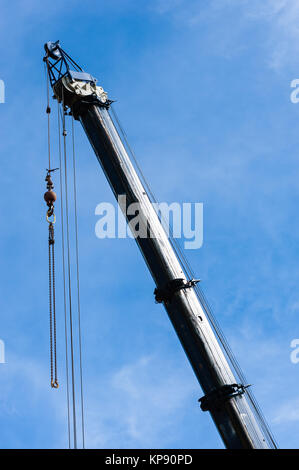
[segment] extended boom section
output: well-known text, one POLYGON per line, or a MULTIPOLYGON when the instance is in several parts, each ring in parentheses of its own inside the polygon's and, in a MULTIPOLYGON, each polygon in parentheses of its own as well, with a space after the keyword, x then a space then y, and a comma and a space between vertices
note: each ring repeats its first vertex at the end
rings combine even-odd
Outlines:
POLYGON ((62 103, 64 111, 68 108, 75 118, 80 121, 116 198, 123 201, 122 209, 129 225, 136 213, 130 215, 129 206, 134 203, 138 203, 139 221, 145 232, 151 235, 146 237, 136 236, 136 241, 156 284, 155 296, 157 301, 163 303, 170 319, 205 395, 200 400, 201 408, 205 411, 209 411, 227 448, 271 448, 273 444, 262 428, 251 408, 246 389, 246 384, 239 383, 218 341, 201 304, 194 290, 195 281, 187 278, 147 193, 131 161, 125 146, 120 137, 109 111, 110 102, 102 87, 97 86, 95 78, 79 69, 71 70, 69 58, 58 43, 46 43, 46 60, 55 98, 62 103))

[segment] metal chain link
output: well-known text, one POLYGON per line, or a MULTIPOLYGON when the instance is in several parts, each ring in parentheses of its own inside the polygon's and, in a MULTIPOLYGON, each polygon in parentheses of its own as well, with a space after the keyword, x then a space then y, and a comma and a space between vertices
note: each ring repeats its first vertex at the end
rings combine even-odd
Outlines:
POLYGON ((53 342, 52 329, 53 331, 52 322, 52 271, 51 254, 50 233, 50 224, 49 226, 49 312, 50 332, 50 369, 51 381, 51 385, 52 387, 53 379, 53 342))
POLYGON ((57 375, 57 351, 56 328, 56 308, 55 285, 55 261, 54 246, 55 242, 54 235, 54 222, 50 221, 49 224, 49 302, 50 324, 50 363, 51 385, 52 388, 57 388, 59 387, 57 375))

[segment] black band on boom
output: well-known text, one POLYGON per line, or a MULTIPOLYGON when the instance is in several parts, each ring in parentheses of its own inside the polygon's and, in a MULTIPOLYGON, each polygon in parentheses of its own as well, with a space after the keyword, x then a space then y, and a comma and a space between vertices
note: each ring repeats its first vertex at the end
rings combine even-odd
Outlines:
POLYGON ((197 279, 192 279, 188 281, 182 278, 178 278, 172 280, 167 283, 164 287, 160 288, 157 287, 154 291, 155 299, 156 303, 169 302, 170 302, 174 294, 178 291, 183 289, 195 287, 194 286, 201 280, 197 279))
POLYGON ((221 406, 224 402, 236 396, 239 396, 245 393, 245 389, 251 385, 245 385, 239 384, 226 384, 216 389, 202 397, 198 401, 200 402, 200 406, 203 411, 210 411, 221 406))

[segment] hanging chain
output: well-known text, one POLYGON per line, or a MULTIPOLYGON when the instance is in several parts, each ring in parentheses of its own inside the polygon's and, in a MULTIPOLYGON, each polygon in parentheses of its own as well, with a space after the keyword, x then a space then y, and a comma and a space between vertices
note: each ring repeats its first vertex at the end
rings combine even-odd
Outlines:
POLYGON ((55 254, 54 249, 55 243, 54 230, 54 226, 56 219, 54 211, 54 203, 56 200, 56 195, 53 190, 54 186, 51 177, 51 172, 57 169, 48 169, 45 180, 47 183, 47 192, 43 195, 48 207, 46 217, 49 224, 48 248, 49 252, 49 306, 50 328, 50 363, 51 385, 52 388, 58 388, 57 368, 56 325, 56 303, 55 280, 55 254))
POLYGON ((53 191, 54 187, 51 177, 51 173, 57 169, 51 169, 51 157, 50 134, 50 115, 51 111, 50 102, 50 91, 48 69, 48 59, 46 59, 47 92, 47 106, 46 110, 48 125, 48 164, 49 166, 45 180, 47 184, 47 190, 44 196, 44 198, 48 207, 46 218, 49 225, 48 245, 49 265, 49 307, 50 339, 50 365, 51 387, 55 389, 59 387, 57 375, 57 357, 56 324, 56 303, 55 280, 55 254, 54 249, 55 243, 54 230, 54 226, 56 219, 54 211, 54 203, 56 200, 56 193, 53 191))

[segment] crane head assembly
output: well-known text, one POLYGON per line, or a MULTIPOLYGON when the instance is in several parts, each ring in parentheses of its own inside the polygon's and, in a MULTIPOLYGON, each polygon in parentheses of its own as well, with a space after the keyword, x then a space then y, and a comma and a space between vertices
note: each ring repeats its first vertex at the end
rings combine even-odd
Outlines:
POLYGON ((44 46, 46 52, 43 60, 47 66, 47 70, 50 82, 54 92, 54 97, 66 107, 72 107, 78 101, 86 100, 90 103, 97 104, 101 106, 109 107, 111 102, 108 98, 107 94, 102 87, 96 85, 97 79, 90 74, 85 72, 61 47, 59 41, 53 42, 49 41, 44 46))

